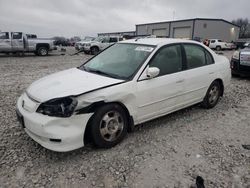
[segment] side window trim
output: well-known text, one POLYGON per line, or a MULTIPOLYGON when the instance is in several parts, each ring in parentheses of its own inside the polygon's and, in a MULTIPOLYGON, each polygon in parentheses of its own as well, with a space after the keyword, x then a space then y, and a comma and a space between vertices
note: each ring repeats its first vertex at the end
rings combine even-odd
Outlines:
MULTIPOLYGON (((148 66, 149 66, 153 59, 158 55, 161 50, 172 46, 176 46, 179 45, 180 47, 181 53, 182 63, 181 61, 182 65, 182 69, 181 70, 176 72, 163 75, 157 76, 158 77, 169 75, 181 72, 185 70, 184 56, 183 52, 184 54, 183 50, 182 43, 175 43, 171 44, 168 44, 161 47, 160 47, 157 51, 149 61, 148 63, 145 67, 145 68, 142 72, 138 79, 140 78, 140 77, 148 66)), ((144 80, 139 80, 142 81, 144 80)))
MULTIPOLYGON (((205 58, 205 62, 206 64, 202 66, 199 67, 201 67, 208 66, 206 65, 211 65, 215 63, 214 59, 211 53, 206 49, 202 46, 194 43, 182 43, 182 47, 184 52, 184 56, 183 59, 184 57, 185 70, 190 70, 192 69, 188 69, 188 65, 187 60, 186 51, 184 47, 184 45, 193 45, 201 48, 204 52, 205 58), (207 59, 207 54, 211 57, 212 60, 212 64, 208 64, 207 59)), ((193 69, 200 68, 198 67, 194 67, 196 68, 191 68, 193 69)))
POLYGON ((165 47, 169 47, 173 45, 179 45, 181 46, 181 50, 182 62, 182 68, 184 68, 180 71, 179 72, 185 71, 187 69, 184 69, 185 65, 185 60, 184 58, 185 52, 182 48, 183 48, 183 43, 176 43, 172 44, 167 44, 161 47, 156 51, 148 62, 140 73, 138 77, 137 78, 137 82, 139 82, 144 81, 149 79, 144 79, 140 80, 141 77, 151 62, 154 57, 158 54, 159 50, 160 50, 165 47))

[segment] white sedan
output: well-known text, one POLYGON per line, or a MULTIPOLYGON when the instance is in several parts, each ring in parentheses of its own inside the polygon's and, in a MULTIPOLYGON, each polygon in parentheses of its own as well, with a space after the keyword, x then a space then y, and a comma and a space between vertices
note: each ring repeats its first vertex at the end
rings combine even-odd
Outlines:
POLYGON ((231 74, 229 60, 222 56, 216 54, 206 46, 195 41, 171 39, 146 38, 144 39, 136 39, 120 42, 108 48, 79 67, 59 72, 45 77, 31 84, 18 100, 17 105, 17 116, 27 134, 34 140, 46 148, 51 150, 63 152, 73 150, 82 147, 89 141, 102 148, 109 148, 119 143, 134 126, 139 124, 201 102, 205 108, 211 108, 215 106, 219 99, 223 95, 224 89, 230 82, 231 74))

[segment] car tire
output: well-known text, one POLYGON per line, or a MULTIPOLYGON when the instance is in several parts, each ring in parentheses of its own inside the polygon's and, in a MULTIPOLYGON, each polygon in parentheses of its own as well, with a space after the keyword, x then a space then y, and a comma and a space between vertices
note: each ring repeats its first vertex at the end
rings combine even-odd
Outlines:
POLYGON ((234 77, 239 77, 239 75, 234 73, 234 72, 231 71, 231 76, 234 77))
POLYGON ((218 102, 220 98, 222 92, 222 88, 219 82, 218 81, 214 81, 210 86, 207 91, 206 95, 203 100, 202 105, 205 108, 209 109, 215 107, 218 102))
POLYGON ((117 104, 109 104, 101 107, 95 112, 91 119, 90 126, 91 126, 90 131, 92 139, 94 145, 100 148, 110 148, 121 142, 126 135, 128 130, 128 117, 127 117, 125 112, 121 106, 117 104))
POLYGON ((48 48, 44 47, 39 47, 37 51, 37 54, 40 56, 47 56, 48 54, 48 48))
POLYGON ((92 55, 97 55, 99 52, 100 51, 98 47, 92 47, 91 50, 90 50, 92 55))
POLYGON ((219 51, 221 50, 221 46, 216 46, 216 50, 219 51))

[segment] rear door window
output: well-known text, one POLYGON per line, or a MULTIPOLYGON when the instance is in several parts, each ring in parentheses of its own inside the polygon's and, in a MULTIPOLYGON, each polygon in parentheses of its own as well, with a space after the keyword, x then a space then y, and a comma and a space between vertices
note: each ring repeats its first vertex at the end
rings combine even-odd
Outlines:
POLYGON ((9 33, 7 32, 1 32, 0 35, 0 39, 9 39, 9 33))
POLYGON ((205 50, 206 62, 206 64, 213 64, 214 62, 214 60, 212 56, 209 52, 205 50))
POLYGON ((189 44, 184 44, 184 49, 185 49, 187 65, 187 69, 191 69, 199 67, 206 65, 206 57, 205 52, 203 48, 197 45, 189 44))
POLYGON ((13 32, 12 35, 12 39, 22 39, 22 33, 20 32, 13 32))

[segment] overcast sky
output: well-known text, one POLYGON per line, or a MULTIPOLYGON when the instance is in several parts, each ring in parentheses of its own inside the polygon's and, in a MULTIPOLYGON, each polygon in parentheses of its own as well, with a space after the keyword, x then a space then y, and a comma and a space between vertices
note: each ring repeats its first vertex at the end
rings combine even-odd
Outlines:
POLYGON ((68 37, 75 36, 95 36, 99 32, 110 32, 135 30, 135 24, 145 23, 149 22, 168 21, 172 20, 185 19, 198 17, 205 18, 222 18, 230 21, 233 19, 241 17, 246 18, 250 18, 250 0, 161 0, 76 0, 0 0, 0 30, 9 31, 20 31, 37 34, 41 37, 60 36, 64 36, 68 37))

